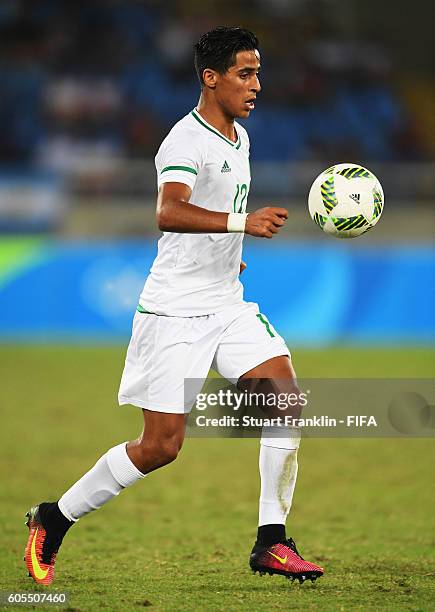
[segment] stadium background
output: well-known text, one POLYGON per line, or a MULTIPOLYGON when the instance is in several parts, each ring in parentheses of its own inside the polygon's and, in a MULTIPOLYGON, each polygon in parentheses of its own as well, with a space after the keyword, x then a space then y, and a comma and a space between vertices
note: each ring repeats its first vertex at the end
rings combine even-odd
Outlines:
MULTIPOLYGON (((5 427, 3 441, 5 479, 13 469, 18 479, 3 490, 11 503, 9 551, 20 552, 22 533, 15 527, 16 514, 38 499, 27 499, 29 473, 35 483, 47 458, 59 458, 58 475, 46 477, 44 493, 53 497, 69 483, 122 434, 127 438, 137 435, 137 412, 116 409, 116 390, 138 295, 156 250, 154 154, 173 123, 195 106, 199 88, 192 64, 192 45, 201 33, 217 25, 239 24, 254 30, 262 42, 262 90, 256 110, 246 124, 251 140, 252 182, 249 209, 272 203, 290 209, 288 227, 273 242, 246 238, 245 298, 258 303, 288 341, 303 376, 347 376, 433 377, 435 329, 435 83, 432 2, 420 0, 409 18, 409 2, 367 2, 258 0, 244 2, 107 0, 103 1, 3 0, 0 9, 0 356, 5 427), (370 168, 381 180, 387 198, 382 220, 368 235, 354 241, 337 241, 322 234, 309 218, 306 201, 310 183, 322 169, 341 161, 358 162, 370 168), (33 456, 33 467, 24 464, 19 440, 33 456)), ((387 460, 393 482, 414 463, 427 466, 434 449, 422 441, 410 441, 400 462, 394 440, 384 447, 372 446, 372 466, 357 441, 343 441, 356 479, 361 465, 375 474, 378 461, 387 460)), ((410 509, 416 495, 422 502, 412 528, 425 525, 427 503, 432 502, 424 468, 408 494, 397 502, 410 509)), ((216 481, 202 492, 205 506, 199 506, 200 489, 187 498, 207 524, 220 496, 225 494, 225 483, 216 481)), ((255 522, 255 474, 239 483, 241 499, 255 522)), ((163 505, 167 485, 184 473, 177 466, 149 483, 163 505)), ((212 458, 225 467, 228 441, 208 441, 212 458)), ((183 465, 192 479, 204 476, 193 467, 200 442, 195 440, 183 465)), ((113 521, 138 508, 138 499, 122 509, 107 510, 113 521)), ((255 449, 244 440, 235 455, 255 461, 255 449)), ((318 542, 318 554, 325 545, 316 530, 301 522, 300 526, 318 542)), ((257 592, 250 605, 270 604, 269 594, 257 592)), ((312 495, 313 480, 301 480, 301 496, 312 495)), ((410 528, 409 523, 393 520, 392 532, 410 528)), ((18 564, 12 583, 22 589, 21 570, 18 564)), ((392 588, 398 603, 409 585, 392 588)), ((208 564, 228 562, 222 550, 208 564)), ((423 538, 414 556, 419 559, 428 542, 423 538)), ((368 500, 381 484, 370 480, 368 500)), ((301 592, 299 605, 316 605, 301 592)), ((365 527, 381 528, 364 514, 365 527)), ((153 602, 169 605, 156 590, 153 602)), ((171 605, 182 609, 182 599, 173 599, 171 605)), ((403 551, 399 546, 391 552, 399 558, 403 551)), ((332 456, 330 470, 340 463, 332 456)), ((373 586, 374 605, 380 595, 373 586)), ((143 492, 144 504, 154 504, 143 492)))

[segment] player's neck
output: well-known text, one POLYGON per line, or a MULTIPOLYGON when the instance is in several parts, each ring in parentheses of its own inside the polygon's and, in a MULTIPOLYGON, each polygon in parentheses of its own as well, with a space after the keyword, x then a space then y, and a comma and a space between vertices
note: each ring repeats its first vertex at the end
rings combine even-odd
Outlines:
POLYGON ((234 142, 238 139, 234 125, 234 119, 226 116, 220 107, 204 99, 202 95, 196 108, 198 113, 200 114, 203 119, 217 130, 228 139, 234 142))

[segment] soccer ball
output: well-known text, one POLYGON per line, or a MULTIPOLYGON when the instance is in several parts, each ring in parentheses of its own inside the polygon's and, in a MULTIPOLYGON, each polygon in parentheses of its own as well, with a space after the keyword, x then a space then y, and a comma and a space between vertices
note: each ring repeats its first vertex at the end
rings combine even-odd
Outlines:
POLYGON ((383 210, 384 198, 382 187, 374 174, 362 166, 351 163, 341 163, 327 169, 318 176, 311 187, 308 200, 310 215, 317 225, 326 233, 339 238, 354 238, 366 232, 374 226, 379 220, 383 210))

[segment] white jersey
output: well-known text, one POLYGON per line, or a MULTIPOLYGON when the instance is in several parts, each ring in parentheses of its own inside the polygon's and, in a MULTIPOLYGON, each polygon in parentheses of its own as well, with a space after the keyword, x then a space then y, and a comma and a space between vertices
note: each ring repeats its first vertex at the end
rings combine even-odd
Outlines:
MULTIPOLYGON (((243 301, 243 287, 238 277, 242 255, 243 233, 218 233, 202 234, 164 232, 158 243, 158 251, 140 298, 140 305, 147 311, 167 316, 190 317, 216 313, 229 306, 243 301)), ((176 124, 162 143, 155 159, 159 187, 166 182, 180 182, 192 188, 191 203, 206 209, 221 212, 245 212, 250 185, 249 150, 249 139, 245 129, 236 122, 237 143, 228 139, 193 110, 176 124)))

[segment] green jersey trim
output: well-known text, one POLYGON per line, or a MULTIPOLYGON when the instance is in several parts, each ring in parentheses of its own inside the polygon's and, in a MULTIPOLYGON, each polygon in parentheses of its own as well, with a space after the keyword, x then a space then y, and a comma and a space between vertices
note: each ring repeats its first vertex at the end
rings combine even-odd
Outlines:
POLYGON ((191 113, 194 118, 205 128, 213 133, 219 137, 230 145, 239 149, 241 145, 240 135, 238 135, 238 139, 236 143, 227 138, 218 131, 205 122, 198 114, 195 110, 192 110, 191 113))
POLYGON ((142 314, 155 314, 145 309, 139 304, 137 307, 137 311, 142 314))
POLYGON ((160 174, 161 174, 167 171, 171 171, 176 170, 189 172, 195 175, 198 175, 197 171, 193 168, 185 166, 178 166, 174 165, 176 166, 168 166, 164 168, 163 169, 160 174))
POLYGON ((151 314, 157 316, 161 316, 166 317, 171 315, 167 315, 157 314, 155 312, 149 311, 145 309, 139 304, 136 309, 137 311, 138 312, 142 314, 151 314))
POLYGON ((256 316, 265 327, 268 333, 272 338, 275 337, 275 334, 271 331, 269 323, 261 313, 258 313, 256 316))

